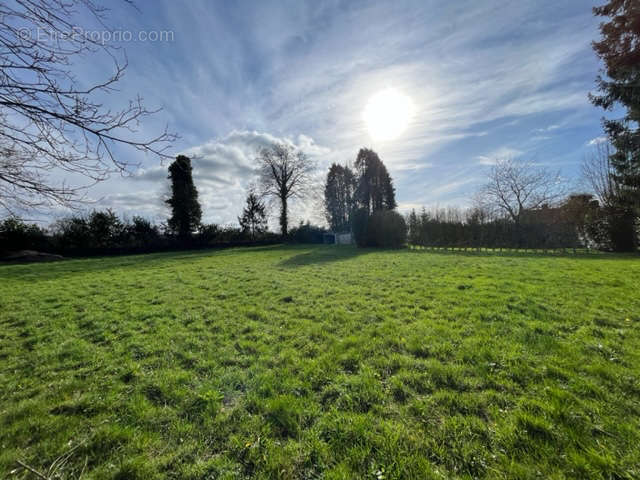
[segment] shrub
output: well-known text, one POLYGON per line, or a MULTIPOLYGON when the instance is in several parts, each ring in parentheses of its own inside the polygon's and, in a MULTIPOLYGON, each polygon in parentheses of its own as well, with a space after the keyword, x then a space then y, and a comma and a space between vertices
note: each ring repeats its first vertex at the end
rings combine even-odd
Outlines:
POLYGON ((90 246, 94 248, 104 249, 111 248, 118 246, 122 243, 123 237, 125 230, 124 226, 116 214, 110 209, 103 211, 92 211, 87 220, 88 227, 90 232, 91 240, 90 246))
POLYGON ((158 246, 161 239, 158 227, 145 218, 138 216, 134 216, 131 222, 125 226, 125 234, 127 238, 125 244, 129 245, 135 248, 152 248, 158 246))
POLYGON ((636 251, 638 246, 638 234, 634 212, 627 209, 621 208, 615 209, 611 208, 606 210, 607 231, 610 242, 610 249, 614 251, 625 252, 636 251))
POLYGON ((356 243, 359 247, 363 247, 368 245, 367 233, 367 229, 369 220, 369 215, 365 209, 358 209, 353 212, 352 219, 352 228, 354 239, 356 243))
POLYGON ((68 250, 88 248, 92 245, 92 237, 88 222, 86 218, 82 216, 71 216, 57 221, 53 224, 52 228, 54 232, 54 238, 59 250, 65 251, 68 250))
POLYGON ((227 226, 223 227, 220 227, 215 243, 229 244, 232 243, 239 243, 248 241, 249 239, 248 235, 245 235, 240 228, 232 226, 227 226))
MULTIPOLYGON (((270 244, 282 241, 280 236, 270 232, 262 232, 259 237, 251 237, 250 232, 244 231, 237 227, 212 224, 201 225, 197 235, 186 237, 175 236, 165 225, 159 226, 142 217, 136 216, 130 221, 120 219, 111 209, 100 211, 93 211, 88 214, 79 214, 59 219, 51 225, 49 234, 35 225, 28 225, 16 219, 8 219, 0 222, 0 252, 29 249, 59 253, 65 255, 121 254, 126 253, 159 251, 176 248, 183 249, 210 247, 222 247, 246 245, 255 243, 270 244)), ((309 238, 309 235, 324 231, 320 228, 307 225, 302 230, 301 239, 309 238)), ((318 241, 322 241, 321 233, 318 241)))
POLYGON ((404 217, 395 210, 381 210, 374 213, 370 220, 370 227, 373 231, 375 244, 380 247, 391 248, 400 248, 406 244, 407 236, 407 226, 404 217))
POLYGON ((198 234, 198 239, 201 244, 206 245, 211 244, 218 240, 222 236, 222 232, 220 226, 216 224, 201 224, 198 234))
POLYGON ((126 240, 128 229, 111 209, 103 211, 93 211, 87 216, 73 216, 61 219, 52 226, 54 233, 55 242, 59 251, 85 251, 98 250, 103 251, 121 246, 126 240))
POLYGON ((323 243, 324 239, 324 234, 326 231, 324 228, 312 225, 308 222, 305 224, 301 222, 298 227, 290 228, 289 235, 289 241, 296 243, 323 243))
POLYGON ((0 252, 5 251, 23 250, 28 249, 39 250, 47 248, 47 240, 45 232, 35 224, 26 224, 20 220, 13 218, 8 218, 0 223, 0 252))
POLYGON ((358 222, 357 227, 354 221, 354 233, 356 237, 356 243, 360 246, 367 246, 389 248, 398 248, 402 246, 406 243, 407 235, 407 226, 404 217, 394 210, 379 210, 367 217, 365 212, 359 211, 356 216, 358 222))

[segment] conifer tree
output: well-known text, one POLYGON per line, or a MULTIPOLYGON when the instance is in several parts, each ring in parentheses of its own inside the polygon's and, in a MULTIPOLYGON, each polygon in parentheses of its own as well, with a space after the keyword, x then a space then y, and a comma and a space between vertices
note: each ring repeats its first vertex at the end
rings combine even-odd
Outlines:
POLYGON ((191 161, 187 156, 179 155, 176 159, 169 167, 169 178, 171 182, 172 196, 165 202, 171 207, 171 216, 168 221, 168 225, 171 231, 178 235, 181 238, 188 238, 200 226, 201 218, 201 207, 198 200, 198 193, 193 181, 191 161))
POLYGON ((251 240, 255 240, 257 237, 265 232, 267 228, 267 220, 266 207, 255 192, 251 191, 247 194, 246 205, 241 215, 238 219, 241 228, 244 232, 249 233, 251 240))

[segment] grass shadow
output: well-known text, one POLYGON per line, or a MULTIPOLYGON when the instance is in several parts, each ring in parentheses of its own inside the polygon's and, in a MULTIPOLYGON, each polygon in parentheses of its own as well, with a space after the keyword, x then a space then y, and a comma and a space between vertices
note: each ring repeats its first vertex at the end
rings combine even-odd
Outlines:
POLYGON ((176 265, 183 267, 207 257, 232 254, 238 250, 256 252, 273 251, 283 247, 280 245, 270 245, 268 246, 219 248, 188 250, 181 250, 162 252, 74 258, 67 258, 59 262, 35 263, 0 264, 0 281, 5 281, 57 280, 90 273, 103 272, 116 269, 127 270, 138 270, 142 268, 169 267, 176 265))
POLYGON ((360 248, 353 246, 344 245, 340 246, 332 245, 334 246, 312 246, 310 250, 305 249, 305 251, 281 261, 278 265, 282 267, 291 268, 295 268, 304 266, 330 263, 348 260, 371 252, 373 250, 360 248))

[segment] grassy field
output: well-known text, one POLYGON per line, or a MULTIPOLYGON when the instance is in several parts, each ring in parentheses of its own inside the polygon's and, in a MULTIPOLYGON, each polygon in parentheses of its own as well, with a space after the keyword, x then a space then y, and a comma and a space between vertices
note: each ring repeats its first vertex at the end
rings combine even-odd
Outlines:
POLYGON ((172 478, 410 479, 449 478, 613 479, 640 478, 640 258, 605 255, 563 256, 358 250, 348 247, 267 247, 77 260, 48 264, 0 266, 0 478, 37 478, 22 468, 10 475, 19 460, 54 478, 137 479, 172 478))

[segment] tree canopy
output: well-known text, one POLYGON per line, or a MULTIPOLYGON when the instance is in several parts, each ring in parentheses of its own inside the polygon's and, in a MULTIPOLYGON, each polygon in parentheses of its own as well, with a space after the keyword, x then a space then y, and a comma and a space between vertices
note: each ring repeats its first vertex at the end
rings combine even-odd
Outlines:
POLYGON ((261 149, 257 158, 260 186, 262 195, 276 198, 280 204, 280 212, 279 221, 282 235, 287 237, 289 221, 288 217, 289 199, 296 197, 305 197, 313 183, 311 175, 315 168, 315 163, 302 151, 287 143, 274 143, 273 145, 261 149))
POLYGON ((395 209, 397 205, 395 197, 395 189, 391 178, 384 164, 380 159, 377 153, 372 150, 363 147, 358 153, 355 163, 355 167, 358 175, 358 182, 355 196, 358 207, 364 209, 368 215, 378 210, 388 210, 395 209))
POLYGON ((350 229, 351 216, 353 211, 357 184, 356 178, 352 170, 348 167, 333 163, 327 174, 324 194, 325 210, 327 221, 331 229, 336 232, 349 231, 350 229))

